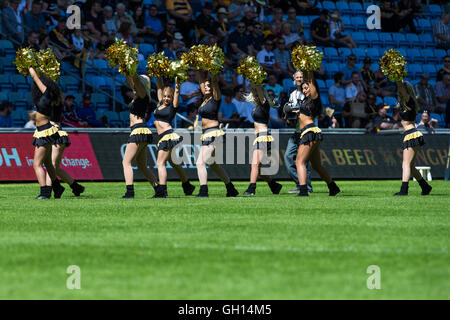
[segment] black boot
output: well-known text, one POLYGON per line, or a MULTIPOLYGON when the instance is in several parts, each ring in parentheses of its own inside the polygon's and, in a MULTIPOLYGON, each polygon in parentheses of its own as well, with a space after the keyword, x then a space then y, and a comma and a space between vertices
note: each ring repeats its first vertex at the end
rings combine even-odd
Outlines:
POLYGON ((431 192, 432 188, 423 178, 417 182, 419 183, 419 184, 422 190, 421 195, 427 195, 431 192))
POLYGON ((57 178, 56 180, 52 181, 52 187, 54 194, 54 198, 57 199, 61 198, 62 195, 65 189, 65 188, 61 186, 60 182, 57 178))
POLYGON ((154 187, 155 191, 155 196, 154 194, 153 198, 166 198, 167 196, 167 186, 165 185, 156 185, 158 186, 154 187))
POLYGON ((300 197, 302 197, 309 196, 308 191, 307 185, 301 185, 299 186, 300 190, 297 196, 300 197))
POLYGON ((340 191, 340 189, 333 180, 332 182, 328 184, 329 192, 329 196, 333 196, 337 195, 340 191))
POLYGON ((269 186, 273 194, 279 194, 282 188, 282 185, 278 183, 274 180, 272 180, 269 182, 269 186))
POLYGON ((408 194, 408 182, 402 182, 402 186, 401 187, 400 192, 394 194, 394 196, 407 196, 408 194))
POLYGON ((46 186, 42 187, 41 185, 40 189, 40 193, 36 198, 36 199, 41 200, 46 199, 50 199, 51 195, 52 187, 50 186, 46 186))
POLYGON ((122 196, 122 198, 127 199, 135 198, 134 197, 134 185, 127 185, 126 188, 126 192, 124 196, 122 196))
POLYGON ((72 189, 72 193, 76 196, 78 197, 82 193, 83 193, 85 189, 83 185, 78 184, 75 180, 70 187, 72 189))
POLYGON ((253 195, 251 196, 255 195, 256 189, 256 183, 250 183, 248 188, 247 189, 243 194, 246 195, 253 195))
POLYGON ((233 182, 229 182, 226 186, 227 192, 226 197, 236 197, 239 193, 235 188, 233 184, 231 183, 233 182))
POLYGON ((188 181, 183 183, 182 182, 182 187, 185 195, 188 196, 192 195, 195 189, 195 186, 193 185, 188 181))
POLYGON ((197 197, 208 197, 208 186, 206 185, 200 185, 199 195, 198 193, 197 197))

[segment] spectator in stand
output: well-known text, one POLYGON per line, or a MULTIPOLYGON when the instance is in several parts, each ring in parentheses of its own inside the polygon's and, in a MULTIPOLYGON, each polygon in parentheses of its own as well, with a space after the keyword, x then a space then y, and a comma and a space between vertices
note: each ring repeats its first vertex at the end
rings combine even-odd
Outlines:
POLYGON ((375 73, 374 88, 377 92, 377 96, 381 92, 383 97, 384 96, 396 96, 397 94, 397 87, 396 82, 394 82, 390 81, 382 71, 380 67, 378 69, 375 73))
POLYGON ((105 127, 105 123, 96 119, 96 115, 95 112, 92 107, 91 96, 88 92, 83 95, 82 107, 81 108, 77 108, 77 114, 80 120, 84 122, 87 122, 89 126, 94 127, 105 127))
POLYGON ((330 24, 330 36, 333 41, 338 45, 340 46, 345 45, 349 48, 352 49, 357 47, 357 46, 353 39, 350 35, 347 35, 343 34, 344 30, 344 25, 338 10, 334 10, 332 14, 330 16, 331 19, 330 24))
POLYGON ((236 62, 244 58, 249 55, 252 51, 251 41, 250 37, 246 33, 246 28, 245 23, 239 22, 236 27, 236 31, 230 34, 228 41, 228 51, 231 55, 232 61, 236 62))
POLYGON ((192 104, 187 106, 187 119, 191 121, 185 121, 183 118, 180 126, 183 128, 194 129, 193 124, 194 123, 198 114, 198 110, 196 106, 192 104))
POLYGON ((190 32, 194 25, 193 20, 193 14, 192 9, 188 0, 166 0, 166 8, 169 15, 172 18, 176 21, 176 26, 182 33, 184 38, 188 41, 189 46, 190 44, 190 32))
POLYGON ((345 98, 345 91, 342 81, 343 83, 343 75, 341 72, 337 72, 334 76, 334 84, 330 87, 328 91, 330 103, 332 104, 334 110, 338 112, 341 112, 345 103, 346 99, 345 98))
POLYGON ((66 18, 62 17, 58 21, 57 25, 50 33, 50 41, 51 41, 61 48, 60 52, 62 56, 62 59, 72 59, 69 55, 70 51, 76 52, 75 47, 71 43, 70 39, 70 35, 66 26, 66 18))
POLYGON ((274 40, 270 37, 271 38, 266 38, 265 42, 264 47, 257 55, 256 57, 258 61, 267 72, 276 72, 274 64, 275 64, 275 56, 273 52, 274 40))
MULTIPOLYGON (((147 35, 147 37, 158 38, 160 35, 164 30, 163 25, 161 20, 158 16, 158 10, 156 5, 153 4, 149 6, 148 11, 149 15, 145 17, 145 23, 147 35)), ((154 43, 155 41, 153 38, 150 42, 154 43)), ((147 41, 149 41, 148 38, 147 41)))
POLYGON ((228 18, 231 25, 236 25, 241 21, 245 14, 245 5, 244 0, 233 0, 231 4, 230 4, 228 8, 229 12, 228 18))
POLYGON ((438 82, 443 80, 444 75, 449 74, 450 74, 450 55, 449 57, 448 55, 444 57, 442 63, 443 61, 443 68, 438 71, 436 81, 438 82))
POLYGON ((28 34, 27 40, 24 43, 24 47, 30 47, 36 50, 38 50, 40 49, 39 44, 39 37, 37 32, 35 31, 30 31, 28 34))
POLYGON ((145 41, 145 39, 147 35, 147 28, 145 24, 145 16, 144 9, 140 6, 138 6, 135 10, 132 17, 135 22, 137 30, 136 38, 135 42, 140 43, 146 42, 145 41))
POLYGON ((228 124, 229 129, 230 128, 238 128, 240 125, 240 117, 235 104, 233 103, 232 99, 232 95, 228 92, 224 92, 225 97, 219 108, 218 119, 220 123, 228 124))
POLYGON ((346 85, 351 83, 352 81, 352 74, 359 71, 357 67, 355 66, 356 62, 356 57, 352 52, 347 58, 347 63, 343 69, 342 71, 344 78, 342 84, 346 85))
POLYGON ((227 18, 229 14, 226 8, 222 7, 218 9, 217 14, 217 21, 218 25, 217 34, 221 42, 226 41, 228 36, 230 32, 230 26, 227 18))
MULTIPOLYGON (((18 7, 22 0, 10 0, 8 7, 4 8, 1 13, 2 15, 2 31, 12 37, 16 41, 20 44, 22 44, 24 40, 24 31, 22 25, 24 21, 24 16, 22 12, 18 7)), ((16 47, 20 46, 13 41, 14 46, 16 47)))
POLYGON ((200 106, 202 99, 200 87, 196 79, 196 72, 190 68, 188 71, 188 77, 187 81, 183 82, 180 87, 180 95, 183 103, 180 107, 184 105, 187 106, 192 104, 196 106, 196 107, 200 106))
POLYGON ((383 0, 380 7, 381 11, 381 26, 382 32, 399 32, 400 26, 398 13, 396 11, 394 7, 393 9, 392 2, 389 0, 383 0))
POLYGON ((284 89, 281 85, 277 83, 277 79, 276 75, 272 73, 268 75, 267 83, 265 86, 266 89, 269 93, 269 91, 273 91, 275 95, 275 99, 280 101, 280 97, 284 89))
POLYGON ((378 130, 392 130, 399 129, 402 127, 400 122, 387 115, 387 110, 390 106, 380 106, 378 110, 378 114, 376 118, 375 119, 375 125, 378 130))
POLYGON ((234 90, 234 97, 231 102, 236 106, 240 119, 240 128, 253 128, 254 121, 251 114, 254 106, 250 103, 244 98, 244 89, 242 85, 237 85, 234 90))
POLYGON ((351 78, 352 82, 346 86, 345 93, 346 102, 350 102, 355 101, 357 96, 361 93, 365 91, 363 83, 357 71, 355 71, 354 73, 353 71, 351 78))
POLYGON ((318 0, 314 0, 314 3, 310 0, 302 1, 298 0, 293 2, 296 5, 297 11, 299 15, 318 15, 320 11, 317 7, 318 0))
POLYGON ((251 33, 254 25, 257 21, 256 20, 256 16, 255 11, 253 7, 247 6, 244 11, 244 16, 241 20, 242 23, 243 21, 246 25, 247 31, 251 33))
POLYGON ((184 48, 183 37, 181 33, 180 32, 176 32, 174 36, 175 37, 170 40, 169 39, 168 47, 163 49, 163 51, 168 59, 173 61, 178 59, 176 54, 178 50, 184 48))
POLYGON ((42 12, 42 6, 41 2, 35 1, 33 1, 31 11, 28 11, 24 16, 25 31, 28 32, 31 30, 40 33, 45 33, 47 32, 46 25, 45 16, 42 12))
POLYGON ((0 128, 6 128, 13 127, 13 120, 11 116, 13 106, 10 102, 5 100, 0 105, 0 128))
POLYGON ((450 20, 450 16, 447 12, 443 12, 439 21, 436 22, 433 27, 433 32, 436 45, 437 48, 445 49, 446 50, 450 49, 450 28, 448 24, 449 24, 450 20))
POLYGON ((296 18, 297 12, 296 14, 296 10, 294 7, 290 7, 287 12, 288 16, 286 22, 290 24, 291 28, 291 32, 299 34, 301 36, 303 36, 303 23, 299 20, 296 18))
POLYGON ((318 120, 318 124, 319 128, 339 128, 339 124, 335 116, 334 115, 334 110, 331 108, 326 107, 324 111, 319 117, 318 120))
POLYGON ((117 32, 118 28, 115 23, 115 21, 113 15, 113 10, 111 6, 105 6, 104 11, 104 26, 102 26, 102 30, 106 30, 106 33, 112 38, 114 37, 117 32))
POLYGON ((250 38, 252 50, 252 55, 256 56, 260 50, 261 51, 263 49, 264 41, 264 36, 261 23, 257 22, 258 23, 255 23, 249 36, 250 38))
POLYGON ((173 38, 176 31, 176 23, 174 19, 169 19, 166 24, 164 31, 160 34, 159 39, 158 48, 159 46, 159 51, 162 51, 164 47, 168 45, 169 40, 173 38))
POLYGON ((283 19, 283 13, 282 9, 278 8, 275 8, 273 14, 273 19, 270 23, 270 29, 274 37, 280 37, 282 34, 282 26, 284 22, 283 19))
POLYGON ((134 39, 132 34, 131 33, 131 24, 128 22, 123 22, 122 24, 121 22, 119 29, 118 28, 117 38, 122 39, 130 46, 133 47, 134 45, 134 39))
POLYGON ((136 36, 138 31, 137 30, 134 19, 133 20, 132 16, 127 13, 126 12, 126 7, 123 3, 119 3, 116 7, 116 13, 114 16, 114 22, 118 31, 117 32, 119 33, 120 28, 122 24, 126 22, 130 25, 130 33, 134 36, 136 36))
POLYGON ((429 133, 431 134, 434 133, 434 129, 439 128, 439 125, 438 120, 434 119, 431 118, 429 113, 427 112, 429 111, 424 111, 421 116, 421 120, 417 125, 416 123, 416 128, 419 129, 425 130, 429 133))
POLYGON ((298 42, 303 43, 304 41, 301 36, 297 33, 292 33, 291 30, 291 25, 287 22, 282 25, 282 37, 285 41, 285 45, 287 46, 287 49, 291 50, 293 46, 294 43, 298 42))
POLYGON ((319 17, 312 21, 311 26, 311 37, 313 41, 317 46, 331 47, 335 46, 333 40, 330 36, 330 30, 329 23, 327 20, 328 10, 322 10, 319 17))
POLYGON ((368 56, 364 60, 363 66, 360 70, 360 73, 365 84, 365 87, 370 89, 368 90, 375 90, 373 89, 375 82, 375 73, 370 69, 372 61, 368 56))
POLYGON ((437 112, 437 104, 436 93, 433 87, 428 83, 430 77, 428 73, 422 74, 420 82, 415 85, 414 88, 418 102, 419 102, 420 110, 419 112, 426 110, 430 112, 437 112))
POLYGON ((32 110, 28 111, 29 120, 24 126, 25 129, 36 129, 36 111, 32 110))
POLYGON ((91 35, 95 40, 95 42, 99 42, 102 33, 107 31, 105 27, 105 21, 102 14, 102 6, 100 1, 94 1, 91 6, 91 7, 90 11, 86 14, 86 25, 89 29, 91 35))
POLYGON ((450 74, 445 74, 442 81, 438 82, 436 85, 437 109, 440 114, 444 113, 450 98, 450 74))
POLYGON ((203 7, 202 12, 197 18, 195 22, 198 30, 198 33, 197 33, 199 40, 205 37, 216 36, 218 34, 217 30, 219 27, 219 25, 215 19, 211 16, 213 9, 212 3, 206 3, 203 7))
POLYGON ((368 133, 376 133, 376 129, 375 120, 378 115, 378 109, 376 105, 376 95, 372 93, 368 92, 365 108, 365 112, 367 116, 366 120, 367 124, 366 123, 365 127, 368 133))
POLYGON ((355 98, 346 102, 342 110, 342 117, 345 121, 345 126, 349 128, 349 127, 354 128, 360 128, 366 125, 367 114, 365 112, 365 108, 367 97, 364 91, 360 91, 355 98), (355 113, 355 108, 361 108, 356 115, 355 113))
POLYGON ((88 123, 86 121, 82 121, 76 114, 74 111, 74 103, 75 97, 72 95, 67 95, 65 98, 64 102, 62 118, 61 119, 61 123, 63 127, 88 127, 88 123))
POLYGON ((417 33, 416 27, 415 27, 414 23, 414 19, 416 14, 420 13, 420 7, 415 5, 415 0, 402 0, 398 2, 397 10, 399 19, 400 31, 404 31, 402 30, 407 26, 409 26, 410 32, 413 33, 417 33))
POLYGON ((274 40, 276 47, 274 51, 275 61, 275 68, 280 72, 280 78, 290 78, 290 74, 291 75, 295 73, 295 68, 292 66, 290 52, 286 49, 285 44, 285 39, 279 38, 274 40))

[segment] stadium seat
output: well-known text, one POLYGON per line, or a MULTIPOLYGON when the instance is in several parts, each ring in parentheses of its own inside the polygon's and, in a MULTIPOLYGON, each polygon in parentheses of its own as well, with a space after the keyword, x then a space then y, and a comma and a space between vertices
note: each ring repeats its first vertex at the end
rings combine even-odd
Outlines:
POLYGON ((320 79, 318 79, 316 80, 319 87, 319 90, 321 94, 326 93, 327 91, 326 85, 324 81, 320 79))
POLYGON ((7 40, 0 40, 0 54, 3 55, 10 54, 15 55, 16 51, 14 48, 13 44, 11 41, 7 40))
POLYGON ((351 19, 351 23, 359 30, 366 30, 367 28, 366 23, 363 17, 359 16, 352 16, 351 19))
POLYGON ((424 62, 427 63, 436 63, 438 62, 437 58, 433 49, 429 48, 425 48, 420 50, 421 52, 421 56, 424 58, 424 62))
POLYGON ((355 31, 357 30, 356 26, 355 26, 351 23, 351 19, 350 16, 343 15, 345 16, 341 16, 342 22, 344 25, 346 31, 355 31))
POLYGON ((129 118, 130 112, 128 111, 123 111, 119 113, 119 118, 122 123, 122 125, 126 127, 129 126, 129 118))
POLYGON ((79 85, 79 80, 76 78, 72 76, 61 76, 59 81, 64 91, 78 91, 79 85))
POLYGON ((421 75, 423 72, 422 66, 419 64, 407 64, 406 67, 407 73, 413 78, 415 78, 421 75))
POLYGON ((291 78, 286 78, 282 80, 283 87, 286 92, 289 93, 289 92, 291 88, 295 88, 295 84, 294 86, 293 81, 291 78))
POLYGON ((106 73, 110 73, 111 68, 108 65, 107 61, 100 59, 95 59, 93 62, 94 66, 102 72, 106 73))
POLYGON ((354 32, 352 35, 352 36, 354 40, 358 45, 362 45, 363 42, 365 42, 367 43, 365 36, 366 35, 362 32, 354 32))
POLYGON ((118 113, 113 111, 105 111, 103 114, 107 117, 109 126, 120 127, 122 123, 121 122, 118 113))
POLYGON ((337 48, 329 47, 325 47, 324 50, 324 59, 325 57, 326 61, 331 62, 336 61, 340 61, 340 57, 336 49, 337 48))
POLYGON ((328 95, 322 95, 320 96, 323 107, 323 108, 328 107, 330 103, 329 102, 328 95))
POLYGON ((7 74, 0 74, 0 89, 4 90, 11 91, 13 90, 13 86, 10 80, 10 76, 7 74))
POLYGON ((336 7, 338 11, 339 11, 341 15, 347 14, 351 14, 352 11, 349 6, 347 2, 343 1, 337 1, 336 3, 336 7))
POLYGON ((327 79, 326 81, 326 85, 327 89, 328 89, 334 85, 334 79, 327 79))
POLYGON ((95 104, 97 108, 108 108, 109 110, 110 105, 109 101, 109 97, 103 94, 99 93, 93 93, 91 96, 91 102, 95 104))
POLYGON ((421 34, 420 39, 424 45, 424 47, 434 47, 434 40, 431 33, 424 33, 426 34, 421 34))
POLYGON ((334 2, 330 1, 323 1, 322 4, 322 8, 325 9, 326 9, 331 12, 336 9, 336 4, 334 2))
POLYGON ((324 68, 326 75, 327 73, 328 78, 332 78, 334 74, 340 70, 340 66, 338 67, 339 66, 335 63, 332 63, 328 64, 324 64, 323 68, 324 68))
POLYGON ((0 68, 3 72, 4 73, 15 73, 17 70, 17 68, 15 64, 13 64, 13 62, 15 59, 15 57, 13 56, 6 56, 0 58, 0 68))
POLYGON ((141 43, 143 44, 139 44, 139 52, 141 53, 146 57, 150 54, 154 53, 155 51, 153 45, 145 43, 141 43))
POLYGON ((423 71, 424 73, 428 73, 430 76, 430 77, 435 79, 436 77, 436 71, 437 73, 436 66, 433 64, 424 64, 423 66, 422 64, 423 71))
POLYGON ((421 47, 422 45, 422 43, 419 38, 417 34, 412 33, 408 33, 407 35, 406 33, 406 39, 410 48, 414 48, 421 47))
POLYGON ((419 31, 428 32, 428 33, 432 31, 432 25, 430 21, 430 20, 422 18, 421 17, 418 21, 417 28, 418 26, 419 31))
POLYGON ((380 41, 378 34, 378 30, 377 32, 373 32, 373 31, 371 32, 366 32, 366 37, 368 44, 369 47, 381 46, 382 45, 382 41, 380 41))
POLYGON ((438 63, 441 63, 443 59, 447 54, 445 50, 443 49, 435 49, 434 52, 435 52, 435 56, 437 60, 438 63))
POLYGON ((16 107, 17 110, 17 107, 21 107, 25 108, 29 105, 32 103, 30 102, 32 101, 28 100, 28 97, 22 93, 16 92, 9 92, 8 96, 8 100, 16 107))
POLYGON ((339 61, 343 63, 345 63, 347 58, 352 52, 349 48, 339 48, 338 50, 338 54, 340 57, 339 61))
POLYGON ((393 97, 385 97, 384 99, 384 103, 392 108, 393 107, 397 104, 397 99, 393 97))
POLYGON ((14 83, 14 87, 16 91, 28 91, 30 90, 30 86, 27 81, 27 77, 26 79, 23 75, 16 74, 14 74, 10 76, 10 80, 13 85, 14 83))
POLYGON ((392 38, 391 33, 390 33, 383 32, 379 33, 379 39, 381 43, 381 46, 386 47, 395 45, 395 43, 392 38))
POLYGON ((414 48, 410 48, 408 49, 407 50, 407 57, 412 61, 410 62, 418 63, 422 62, 423 64, 425 61, 425 57, 423 56, 421 51, 418 50, 420 49, 414 48))
POLYGON ((378 62, 379 60, 375 61, 373 61, 373 64, 372 62, 370 69, 374 72, 376 72, 379 68, 379 64, 378 62))
POLYGON ((70 63, 66 61, 63 61, 61 64, 61 74, 64 75, 72 75, 72 73, 78 74, 79 70, 70 63))
POLYGON ((442 7, 436 4, 430 4, 429 7, 429 11, 433 17, 439 17, 442 12, 442 7))
POLYGON ((351 13, 354 14, 361 15, 365 13, 365 12, 361 4, 362 3, 356 2, 351 2, 350 1, 349 6, 351 10, 351 13))
POLYGON ((378 48, 374 47, 375 48, 368 48, 367 51, 367 56, 371 58, 373 60, 371 61, 378 60, 381 56, 378 48))
POLYGON ((3 100, 8 100, 8 93, 3 91, 0 91, 0 102, 5 101, 3 100))
MULTIPOLYGON (((356 48, 352 49, 352 53, 356 56, 357 60, 357 62, 362 62, 366 56, 366 52, 367 48, 357 47, 359 48, 356 48)), ((343 58, 343 62, 346 63, 347 61, 347 56, 344 56, 343 58)))

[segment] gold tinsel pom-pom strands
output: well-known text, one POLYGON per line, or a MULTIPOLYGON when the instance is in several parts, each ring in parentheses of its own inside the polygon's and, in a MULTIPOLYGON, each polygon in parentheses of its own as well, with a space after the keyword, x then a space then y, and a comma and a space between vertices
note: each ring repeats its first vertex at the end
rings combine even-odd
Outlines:
POLYGON ((32 67, 37 71, 39 71, 37 67, 38 65, 37 58, 37 54, 35 50, 31 48, 19 48, 17 52, 16 53, 16 58, 14 62, 13 62, 16 66, 19 73, 24 75, 26 77, 29 73, 29 68, 32 67))
POLYGON ((175 79, 176 82, 181 83, 186 81, 188 77, 187 72, 189 68, 189 67, 183 60, 179 60, 177 61, 171 61, 170 64, 169 68, 168 77, 171 78, 175 79))
POLYGON ((169 72, 170 63, 168 58, 165 56, 163 52, 159 52, 161 53, 155 53, 148 56, 147 63, 147 71, 149 76, 152 77, 167 77, 169 72))
POLYGON ((393 49, 389 49, 389 51, 385 51, 384 55, 380 60, 380 66, 383 73, 392 81, 401 81, 407 75, 406 68, 407 63, 405 58, 400 52, 393 49))
POLYGON ((187 53, 182 54, 182 59, 185 63, 191 67, 196 70, 205 70, 210 72, 215 75, 220 73, 225 60, 225 56, 221 48, 216 45, 212 46, 202 45, 193 46, 187 53))
POLYGON ((125 76, 133 76, 136 72, 138 63, 138 59, 137 55, 139 49, 130 47, 123 39, 117 39, 114 44, 107 48, 105 56, 109 59, 109 65, 113 68, 118 67, 119 73, 125 76))
POLYGON ((55 82, 59 81, 60 73, 60 64, 57 59, 53 52, 50 48, 48 48, 44 50, 40 50, 37 55, 37 58, 39 66, 40 71, 44 73, 44 74, 55 82))
POLYGON ((249 56, 246 58, 241 60, 239 65, 236 71, 243 77, 247 79, 253 84, 261 84, 267 76, 266 72, 254 56, 249 56))
POLYGON ((292 54, 291 60, 294 66, 297 70, 308 71, 314 71, 320 68, 323 56, 323 53, 316 49, 316 46, 312 46, 300 45, 293 49, 292 54))

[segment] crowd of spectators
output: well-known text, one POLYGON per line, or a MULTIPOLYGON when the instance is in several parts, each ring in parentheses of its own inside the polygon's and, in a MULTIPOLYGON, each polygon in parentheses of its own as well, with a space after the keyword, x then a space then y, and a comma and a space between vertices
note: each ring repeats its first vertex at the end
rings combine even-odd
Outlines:
MULTIPOLYGON (((115 1, 109 0, 84 0, 80 1, 58 0, 11 0, 2 2, 2 28, 19 44, 30 45, 37 49, 51 47, 60 60, 68 62, 81 69, 85 60, 104 59, 105 50, 117 37, 124 39, 130 46, 138 46, 143 43, 152 44, 156 51, 164 51, 171 61, 177 59, 191 46, 199 43, 210 44, 217 43, 227 53, 224 68, 219 80, 224 95, 220 118, 231 127, 253 127, 251 112, 253 106, 244 99, 243 95, 249 84, 235 72, 239 60, 249 55, 255 56, 268 73, 266 88, 281 106, 286 101, 288 94, 282 85, 284 79, 290 79, 295 70, 290 60, 290 50, 299 44, 313 44, 317 46, 355 49, 357 45, 344 24, 338 11, 319 10, 317 1, 216 0, 212 1, 192 0, 158 0, 144 6, 142 0, 115 1), (82 18, 81 29, 69 30, 66 25, 69 14, 66 10, 71 3, 81 7, 82 18), (303 22, 297 19, 297 15, 316 15, 309 28, 312 43, 305 38, 303 22)), ((377 97, 396 97, 396 85, 388 80, 380 70, 371 71, 371 58, 366 58, 362 69, 356 67, 357 56, 350 54, 345 67, 333 76, 335 84, 329 89, 329 100, 332 107, 321 116, 321 123, 331 126, 384 129, 385 120, 392 112, 375 103, 377 97)), ((391 1, 381 1, 381 25, 384 32, 417 32, 414 19, 422 15, 423 7, 422 1, 410 0, 400 0, 395 7, 391 1)), ((422 110, 440 114, 448 112, 449 88, 449 57, 446 57, 435 86, 428 84, 429 75, 425 74, 415 88, 422 110)), ((75 108, 74 97, 69 95, 65 100, 65 125, 94 127, 105 126, 105 119, 96 119, 88 91, 75 108)), ((181 86, 181 109, 190 120, 195 117, 201 96, 195 72, 190 70, 188 81, 181 86)), ((449 48, 449 15, 444 12, 433 29, 436 45, 441 48, 449 48)), ((277 128, 286 127, 280 108, 271 110, 271 126, 277 128)), ((131 102, 134 93, 124 85, 121 91, 124 104, 131 102)), ((326 80, 324 68, 316 71, 316 78, 326 80)), ((140 56, 141 63, 145 63, 145 57, 140 56)), ((189 122, 183 120, 182 125, 188 126, 189 122)))

